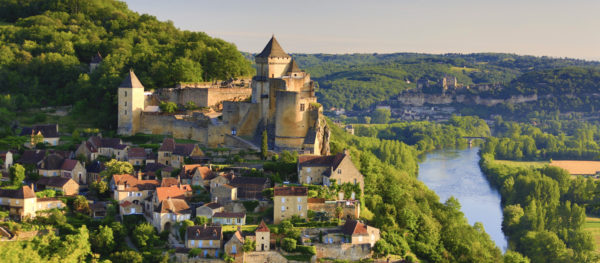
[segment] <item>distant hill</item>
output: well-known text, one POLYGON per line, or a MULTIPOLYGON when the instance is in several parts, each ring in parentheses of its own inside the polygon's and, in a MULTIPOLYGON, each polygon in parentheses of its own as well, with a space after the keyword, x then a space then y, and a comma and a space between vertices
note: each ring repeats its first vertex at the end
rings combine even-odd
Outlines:
POLYGON ((600 62, 572 59, 526 56, 498 53, 452 54, 439 55, 410 53, 395 53, 393 54, 354 54, 340 55, 318 54, 293 54, 301 67, 310 73, 314 80, 319 82, 318 100, 326 107, 340 107, 350 110, 362 110, 367 109, 378 103, 395 97, 406 89, 414 88, 417 79, 426 78, 432 81, 437 81, 445 75, 455 76, 459 82, 466 85, 489 84, 499 84, 505 89, 487 92, 481 95, 504 97, 514 94, 527 94, 536 93, 543 94, 559 92, 558 94, 583 91, 590 92, 598 89, 597 73, 600 68, 600 62), (560 85, 560 88, 552 88, 552 85, 560 85))
POLYGON ((75 105, 74 109, 79 114, 92 116, 98 126, 104 128, 114 127, 116 120, 116 88, 129 69, 134 69, 136 74, 147 89, 171 86, 180 81, 203 81, 253 75, 254 71, 249 61, 244 58, 234 45, 209 36, 204 33, 179 30, 170 22, 162 22, 150 15, 141 15, 128 9, 125 3, 113 0, 94 0, 84 1, 62 0, 0 0, 0 94, 11 94, 10 99, 1 101, 0 107, 18 110, 34 107, 60 105, 75 105), (89 73, 88 62, 99 52, 103 57, 103 61, 93 73, 89 73))

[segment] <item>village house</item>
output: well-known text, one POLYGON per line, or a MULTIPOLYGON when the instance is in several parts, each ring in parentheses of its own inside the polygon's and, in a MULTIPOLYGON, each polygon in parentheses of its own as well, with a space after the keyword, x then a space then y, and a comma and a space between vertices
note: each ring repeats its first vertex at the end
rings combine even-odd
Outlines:
POLYGON ((88 160, 96 160, 98 157, 98 149, 90 140, 86 140, 81 143, 78 147, 75 152, 75 154, 79 159, 79 156, 83 156, 88 160))
POLYGON ((48 124, 46 125, 36 125, 32 127, 24 127, 21 131, 20 136, 29 136, 30 140, 23 145, 29 148, 34 148, 36 143, 37 138, 42 137, 42 143, 47 144, 53 146, 58 146, 60 138, 58 124, 48 124))
POLYGON ((65 195, 69 196, 78 195, 80 186, 76 181, 69 177, 55 176, 57 177, 42 177, 36 181, 35 186, 36 184, 36 190, 39 191, 49 189, 62 192, 65 195))
POLYGON ((94 160, 99 156, 103 156, 109 158, 114 158, 120 161, 125 161, 129 147, 129 146, 123 144, 122 140, 118 138, 103 138, 99 136, 91 136, 88 140, 80 145, 76 152, 77 155, 83 154, 90 157, 89 161, 90 160, 94 160))
POLYGON ((214 177, 214 175, 210 167, 204 166, 197 164, 192 164, 188 165, 183 165, 180 174, 180 178, 183 183, 189 184, 195 186, 201 186, 205 188, 209 187, 209 180, 214 177))
POLYGON ((335 155, 324 156, 310 155, 305 155, 299 156, 297 165, 298 177, 298 181, 303 184, 314 184, 330 186, 333 181, 337 181, 337 185, 347 183, 360 185, 361 192, 364 191, 364 177, 352 162, 349 151, 345 150, 343 153, 339 153, 335 155))
POLYGON ((323 237, 323 243, 330 244, 348 243, 354 245, 368 245, 372 248, 376 242, 380 239, 380 230, 377 228, 369 226, 357 220, 347 220, 344 225, 340 228, 336 230, 331 230, 326 233, 323 237))
POLYGON ((79 185, 87 185, 87 171, 85 168, 78 160, 67 159, 65 160, 64 160, 61 166, 61 174, 63 177, 67 177, 71 178, 76 181, 79 185))
POLYGON ((223 185, 220 185, 214 188, 210 189, 211 196, 211 200, 221 204, 225 204, 235 200, 237 200, 237 188, 227 184, 223 185))
POLYGON ((261 220, 261 222, 255 231, 255 237, 256 251, 269 251, 270 249, 270 230, 264 221, 265 220, 261 220))
POLYGON ((288 186, 290 187, 283 186, 275 187, 274 189, 274 195, 273 199, 274 203, 274 223, 278 224, 282 221, 287 219, 291 219, 292 216, 298 216, 301 218, 307 218, 307 197, 308 191, 307 187, 288 186))
POLYGON ((106 216, 107 208, 107 202, 95 201, 94 202, 89 204, 90 210, 90 217, 91 217, 95 219, 101 219, 105 217, 106 216))
POLYGON ((214 202, 210 202, 203 205, 197 208, 196 209, 196 216, 198 217, 202 216, 208 218, 206 219, 211 219, 215 213, 224 211, 224 206, 218 203, 214 202))
POLYGON ((158 207, 162 201, 168 198, 172 198, 185 200, 186 198, 190 198, 192 195, 192 188, 188 185, 184 185, 178 184, 180 185, 173 185, 166 187, 157 187, 152 199, 152 204, 153 202, 154 207, 158 207))
POLYGON ((13 165, 13 155, 11 151, 0 151, 0 171, 3 171, 8 172, 10 167, 13 165))
POLYGON ((230 172, 228 173, 220 173, 207 181, 210 187, 210 189, 213 189, 219 186, 227 184, 233 179, 234 175, 234 174, 230 172))
POLYGON ((170 232, 172 226, 177 223, 191 218, 191 210, 186 201, 182 199, 168 197, 161 201, 158 206, 154 211, 153 216, 153 224, 158 231, 161 232, 165 230, 169 230, 170 232))
POLYGON ((104 170, 105 170, 104 164, 102 162, 95 160, 97 161, 92 161, 87 167, 86 165, 87 178, 87 182, 91 182, 98 181, 100 178, 100 173, 104 170))
POLYGON ((23 186, 17 189, 0 189, 0 207, 9 212, 9 216, 20 219, 21 220, 27 218, 33 218, 36 216, 36 212, 56 208, 62 208, 66 206, 63 202, 55 198, 36 198, 36 196, 32 186, 23 186))
POLYGON ((43 158, 43 161, 39 164, 38 169, 38 174, 41 176, 59 176, 61 175, 61 171, 62 163, 64 162, 64 158, 61 156, 57 154, 51 154, 43 158))
POLYGON ((212 221, 213 223, 217 223, 223 225, 245 225, 246 218, 246 214, 245 213, 225 212, 216 212, 212 217, 212 221))
MULTIPOLYGON (((113 197, 119 204, 123 204, 126 202, 136 205, 136 212, 139 207, 142 211, 143 201, 153 196, 155 190, 159 184, 159 182, 155 180, 142 180, 140 178, 127 174, 117 174, 119 175, 114 175, 110 182, 110 187, 114 192, 113 197)), ((130 212, 131 208, 129 208, 130 212)))
POLYGON ((222 229, 221 225, 217 225, 207 226, 206 224, 201 226, 192 226, 187 228, 186 235, 185 247, 189 249, 198 248, 202 250, 202 254, 200 256, 205 258, 209 256, 218 258, 220 254, 219 253, 221 249, 223 240, 222 229))
POLYGON ((46 157, 52 155, 57 155, 65 159, 69 159, 73 157, 73 153, 69 151, 49 150, 25 150, 21 156, 16 162, 17 163, 21 164, 27 168, 41 175, 44 173, 39 173, 38 169, 42 164, 46 157))
POLYGON ((243 246, 245 241, 239 228, 232 236, 230 240, 226 242, 224 246, 224 250, 227 255, 229 255, 234 258, 235 262, 243 262, 243 258, 244 254, 243 246))
POLYGON ((175 168, 179 168, 185 164, 186 158, 191 158, 200 157, 204 156, 204 154, 197 144, 179 144, 174 142, 176 141, 172 138, 165 138, 162 143, 158 151, 158 162, 164 165, 171 166, 175 168))
POLYGON ((119 204, 119 211, 121 219, 122 220, 124 216, 129 215, 142 215, 144 211, 142 205, 138 202, 139 203, 134 203, 127 200, 125 200, 119 204))
POLYGON ((237 188, 237 193, 236 199, 241 200, 259 200, 263 199, 262 191, 270 186, 270 182, 268 178, 264 177, 251 177, 235 176, 233 172, 227 173, 222 173, 217 176, 209 180, 210 189, 215 189, 220 186, 229 185, 237 188))
POLYGON ((131 164, 135 166, 140 166, 144 165, 148 155, 144 149, 145 148, 130 148, 127 153, 127 161, 131 164))
POLYGON ((159 163, 148 163, 149 159, 146 159, 147 163, 146 165, 142 167, 141 171, 149 178, 157 178, 159 172, 163 178, 165 178, 171 176, 172 167, 163 165, 159 163))

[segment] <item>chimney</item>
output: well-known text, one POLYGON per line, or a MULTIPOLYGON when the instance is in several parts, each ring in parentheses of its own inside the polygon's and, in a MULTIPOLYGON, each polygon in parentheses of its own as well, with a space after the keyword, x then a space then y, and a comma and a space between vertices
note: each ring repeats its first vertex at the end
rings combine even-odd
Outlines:
POLYGON ((135 174, 136 172, 137 178, 138 180, 142 180, 142 173, 141 175, 140 171, 136 171, 135 174))
POLYGON ((34 185, 32 182, 30 185, 31 189, 35 192, 34 188, 35 190, 34 185))
POLYGON ((208 164, 208 167, 211 171, 212 169, 212 164, 208 164))
POLYGON ((180 177, 180 175, 178 175, 177 178, 177 182, 180 183, 181 182, 180 177))

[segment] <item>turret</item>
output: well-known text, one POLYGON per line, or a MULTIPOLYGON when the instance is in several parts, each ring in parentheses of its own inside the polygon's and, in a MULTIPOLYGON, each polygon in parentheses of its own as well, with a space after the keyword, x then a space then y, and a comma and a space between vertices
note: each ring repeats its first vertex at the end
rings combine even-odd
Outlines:
POLYGON ((118 89, 118 134, 123 135, 134 135, 139 131, 141 115, 144 108, 144 87, 131 69, 124 80, 120 85, 118 89))

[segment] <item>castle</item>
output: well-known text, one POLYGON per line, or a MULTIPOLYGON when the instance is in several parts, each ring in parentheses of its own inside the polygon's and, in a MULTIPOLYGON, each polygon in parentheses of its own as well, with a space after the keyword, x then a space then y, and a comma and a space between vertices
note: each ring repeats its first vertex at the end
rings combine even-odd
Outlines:
POLYGON ((294 150, 300 153, 319 154, 328 154, 330 132, 322 113, 322 106, 318 104, 315 94, 315 85, 309 74, 301 70, 293 58, 285 52, 273 36, 261 53, 255 56, 257 72, 253 78, 235 87, 228 85, 199 85, 165 89, 155 92, 145 92, 143 85, 131 70, 118 89, 118 133, 122 135, 133 135, 138 133, 171 135, 176 138, 194 139, 209 147, 224 146, 238 146, 245 143, 259 145, 263 131, 267 131, 269 142, 269 148, 277 151, 286 150, 294 150), (200 107, 222 105, 222 111, 209 114, 189 110, 184 113, 167 114, 160 111, 158 104, 167 101, 181 105, 191 101, 200 107))

